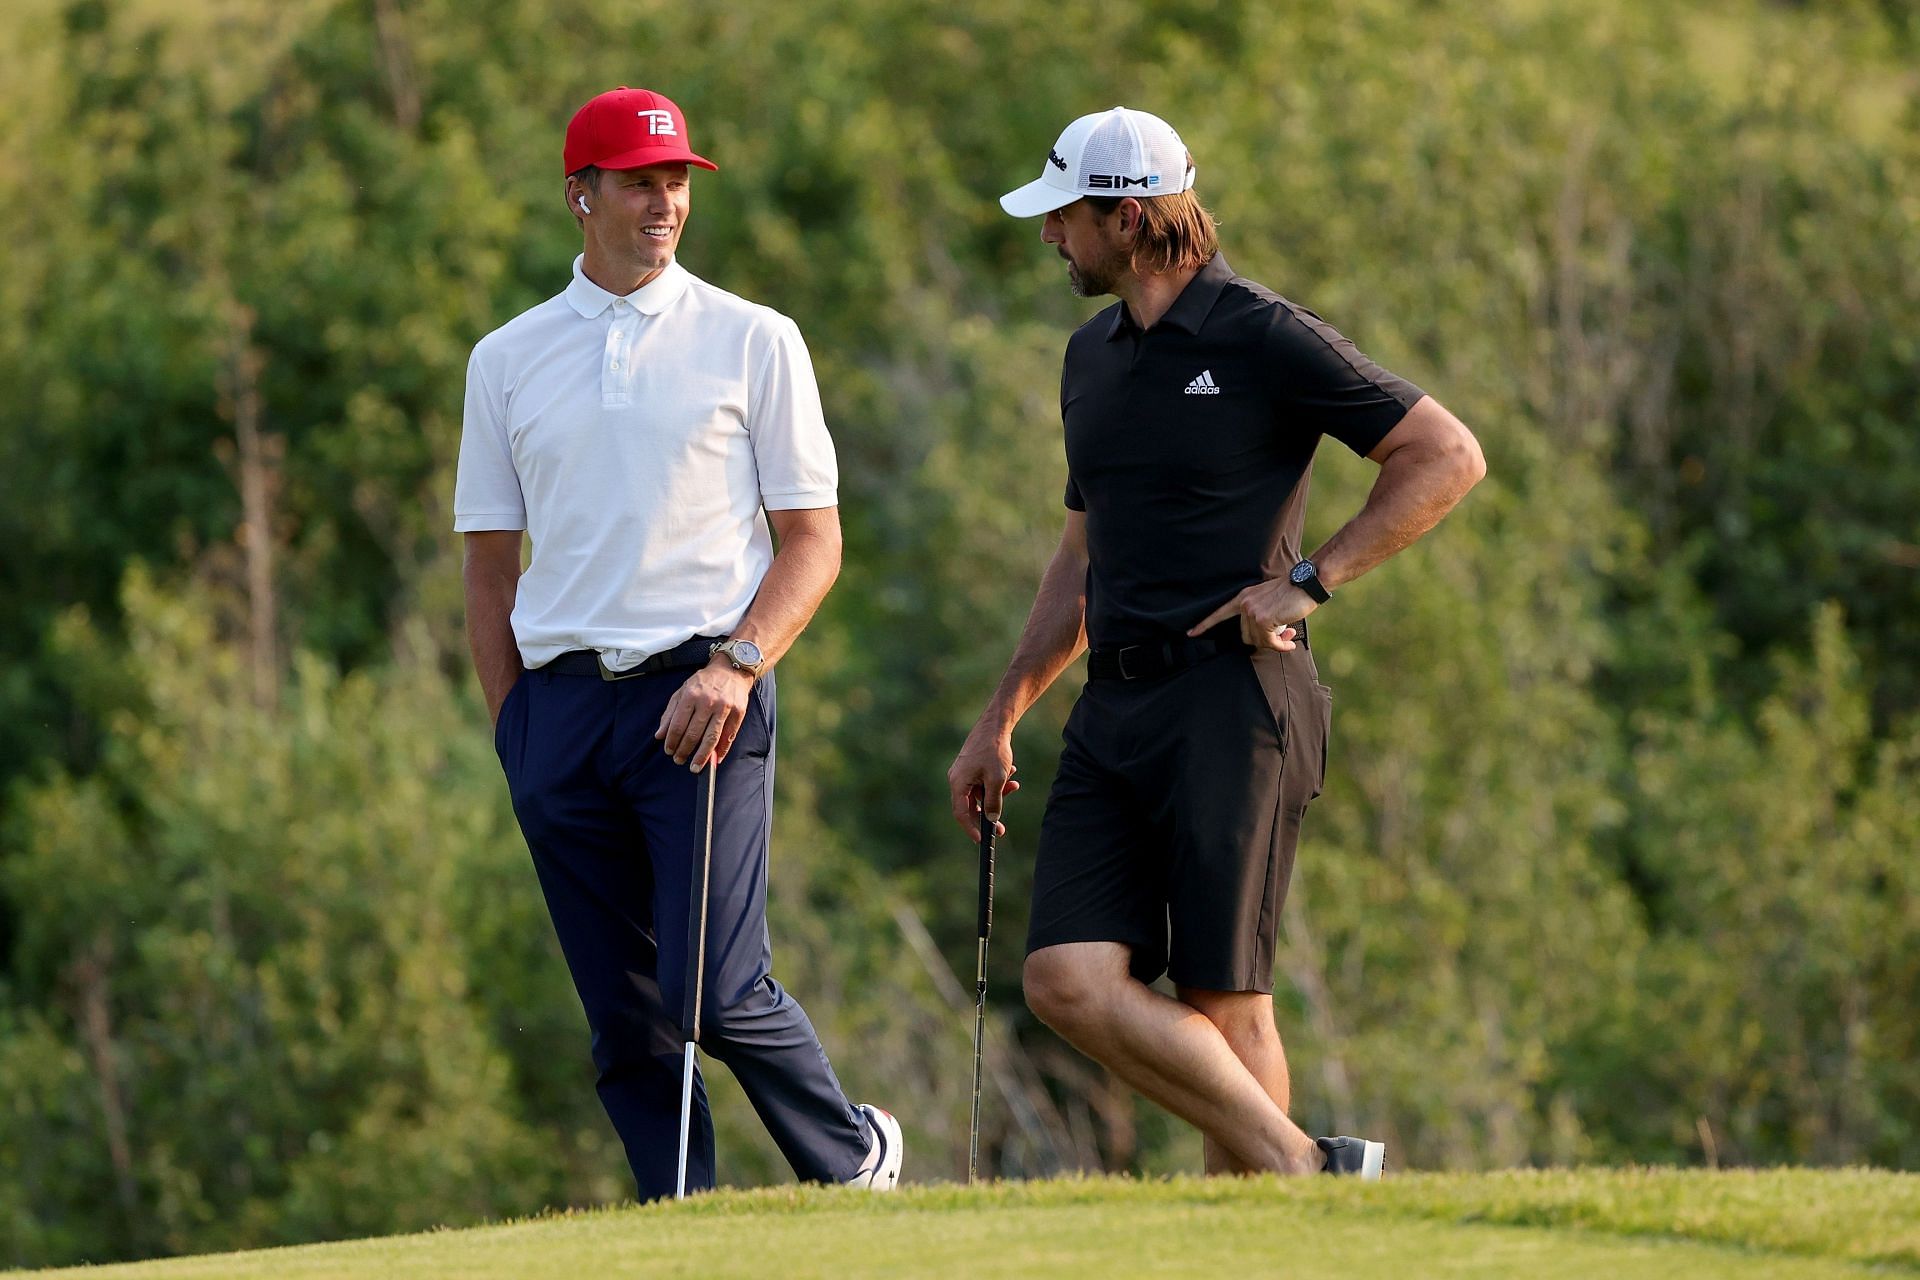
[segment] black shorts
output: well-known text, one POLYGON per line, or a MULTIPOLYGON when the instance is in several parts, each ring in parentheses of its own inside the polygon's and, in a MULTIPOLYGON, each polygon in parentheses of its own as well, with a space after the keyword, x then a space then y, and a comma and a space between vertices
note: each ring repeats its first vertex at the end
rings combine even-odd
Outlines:
POLYGON ((1224 653, 1157 680, 1090 679, 1067 722, 1060 768, 1043 817, 1027 951, 1070 942, 1113 941, 1130 946, 1132 976, 1149 983, 1165 972, 1179 986, 1222 991, 1272 991, 1276 937, 1304 811, 1323 785, 1331 695, 1318 678, 1309 650, 1224 653))

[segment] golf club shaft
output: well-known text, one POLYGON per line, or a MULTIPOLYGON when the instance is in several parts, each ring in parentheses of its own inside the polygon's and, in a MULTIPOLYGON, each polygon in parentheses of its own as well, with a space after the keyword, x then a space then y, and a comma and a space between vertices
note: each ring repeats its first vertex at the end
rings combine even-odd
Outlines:
POLYGON ((690 1040, 684 1045, 683 1080, 681 1107, 681 1120, 675 1194, 676 1199, 684 1199, 690 1135, 690 1122, 695 1061, 695 1044, 690 1040))
POLYGON ((702 854, 699 874, 694 883, 699 898, 695 909, 698 923, 696 943, 690 955, 693 970, 689 982, 692 998, 691 1030, 684 1051, 681 1115, 675 1198, 684 1199, 689 1151, 693 1086, 697 1046, 700 1036, 703 999, 714 810, 719 760, 709 760, 702 832, 702 854))
POLYGON ((993 886, 994 820, 986 815, 984 805, 981 816, 978 936, 976 971, 976 1023, 974 1043, 973 1085, 969 1151, 969 1182, 977 1178, 987 980, 986 965, 991 928, 993 886))

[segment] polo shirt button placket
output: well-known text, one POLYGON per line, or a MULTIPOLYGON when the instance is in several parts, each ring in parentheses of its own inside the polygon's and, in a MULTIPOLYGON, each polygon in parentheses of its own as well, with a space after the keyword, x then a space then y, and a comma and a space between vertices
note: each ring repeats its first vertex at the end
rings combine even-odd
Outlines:
POLYGON ((606 344, 606 369, 603 375, 603 401, 614 404, 623 403, 628 396, 631 370, 631 363, 626 354, 626 330, 622 327, 633 320, 633 309, 627 299, 619 298, 611 303, 612 319, 606 344))

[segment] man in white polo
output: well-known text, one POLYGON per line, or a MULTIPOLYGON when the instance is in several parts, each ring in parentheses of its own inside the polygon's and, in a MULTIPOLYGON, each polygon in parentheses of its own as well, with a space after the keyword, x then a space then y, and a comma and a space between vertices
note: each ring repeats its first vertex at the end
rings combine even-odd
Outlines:
MULTIPOLYGON (((570 285, 482 339, 470 358, 454 522, 464 537, 469 640, 516 812, 589 1023, 600 1097, 623 1143, 643 1200, 675 1189, 690 955, 699 954, 694 869, 702 841, 702 771, 712 767, 715 785, 700 1046, 730 1067, 800 1179, 891 1188, 900 1174, 901 1128, 884 1110, 848 1103, 805 1012, 773 978, 764 909, 777 715, 772 669, 803 629, 838 574, 837 468, 807 350, 793 321, 695 278, 674 260, 690 207, 689 167, 717 168, 690 150, 684 114, 662 94, 622 87, 591 99, 570 121, 565 141, 566 205, 585 235, 570 285), (532 538, 531 562, 521 571, 522 532, 532 538)), ((703 1085, 696 1082, 686 1185, 714 1186, 713 1132, 703 1085)))

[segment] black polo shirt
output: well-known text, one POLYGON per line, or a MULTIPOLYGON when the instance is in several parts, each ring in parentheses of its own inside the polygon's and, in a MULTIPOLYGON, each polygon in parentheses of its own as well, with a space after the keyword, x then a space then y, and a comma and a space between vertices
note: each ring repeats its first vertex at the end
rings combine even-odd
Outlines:
POLYGON ((1086 512, 1089 553, 1087 632, 1092 646, 1127 644, 1181 634, 1245 586, 1283 575, 1300 557, 1309 469, 1320 436, 1330 434, 1362 456, 1371 451, 1425 393, 1380 367, 1312 312, 1235 273, 1217 253, 1150 330, 1141 331, 1121 302, 1101 312, 1071 335, 1063 366, 1062 407, 1069 474, 1065 505, 1086 512))

